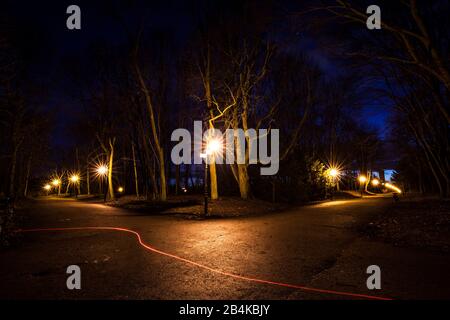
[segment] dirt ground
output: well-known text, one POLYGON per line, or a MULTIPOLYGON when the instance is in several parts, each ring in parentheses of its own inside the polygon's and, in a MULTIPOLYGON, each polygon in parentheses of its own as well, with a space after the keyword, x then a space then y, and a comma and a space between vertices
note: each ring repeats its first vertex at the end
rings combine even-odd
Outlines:
POLYGON ((423 248, 429 250, 446 253, 450 252, 450 201, 446 200, 432 199, 425 199, 418 197, 402 200, 394 205, 378 216, 372 221, 361 228, 361 231, 371 238, 384 241, 395 246, 404 247, 423 248))
MULTIPOLYGON (((141 199, 137 199, 133 196, 128 196, 122 197, 113 202, 109 202, 108 205, 140 212, 157 212, 164 215, 180 215, 193 218, 201 218, 204 214, 204 198, 199 195, 185 195, 181 196, 171 196, 165 204, 157 201, 149 201, 141 199)), ((248 200, 243 200, 237 197, 223 197, 213 201, 208 200, 208 213, 210 217, 233 217, 268 214, 267 213, 279 212, 289 207, 290 205, 254 199, 248 200)))

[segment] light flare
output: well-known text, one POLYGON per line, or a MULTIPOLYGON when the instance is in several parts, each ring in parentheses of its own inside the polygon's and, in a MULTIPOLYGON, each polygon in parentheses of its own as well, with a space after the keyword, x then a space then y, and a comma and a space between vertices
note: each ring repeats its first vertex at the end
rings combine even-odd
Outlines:
POLYGON ((398 194, 402 193, 401 189, 400 189, 397 187, 389 183, 385 183, 384 186, 389 189, 396 192, 396 193, 400 193, 398 194))

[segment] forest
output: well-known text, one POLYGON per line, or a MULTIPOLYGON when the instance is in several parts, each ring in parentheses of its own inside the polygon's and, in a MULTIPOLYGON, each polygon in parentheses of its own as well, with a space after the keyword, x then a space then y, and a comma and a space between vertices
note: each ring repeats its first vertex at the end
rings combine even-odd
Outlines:
MULTIPOLYGON (((50 180, 63 185, 57 193, 97 194, 104 193, 108 200, 114 200, 120 192, 151 200, 165 201, 172 195, 203 193, 204 166, 196 164, 173 164, 169 157, 175 143, 170 134, 179 127, 193 131, 194 121, 202 121, 205 128, 216 129, 279 129, 279 172, 272 176, 260 176, 260 163, 252 164, 248 161, 248 143, 244 148, 246 161, 241 164, 210 164, 209 169, 209 193, 212 200, 225 196, 237 196, 245 200, 255 198, 273 201, 303 202, 328 198, 330 188, 359 190, 358 175, 368 176, 362 187, 366 190, 375 188, 369 182, 375 178, 383 180, 381 170, 393 169, 392 182, 404 191, 438 195, 444 199, 450 196, 450 147, 449 143, 450 95, 448 1, 379 1, 382 8, 381 31, 366 28, 368 1, 300 1, 267 0, 261 1, 184 1, 160 12, 157 4, 148 5, 147 10, 139 10, 139 1, 114 1, 99 5, 101 14, 114 26, 111 30, 104 26, 95 32, 96 23, 88 20, 87 6, 80 5, 83 15, 81 31, 63 29, 66 44, 53 44, 43 28, 33 28, 33 20, 18 21, 7 18, 18 6, 6 6, 0 16, 0 191, 2 195, 17 199, 46 193, 43 187, 50 180), (83 46, 74 51, 69 44, 75 32, 94 32, 96 41, 82 38, 83 46), (378 127, 371 121, 373 108, 386 119, 378 127), (339 169, 338 181, 329 177, 332 169, 339 169), (75 188, 68 187, 74 174, 78 177, 75 188), (68 47, 59 52, 58 46, 68 47)), ((61 5, 61 22, 68 17, 61 5)))

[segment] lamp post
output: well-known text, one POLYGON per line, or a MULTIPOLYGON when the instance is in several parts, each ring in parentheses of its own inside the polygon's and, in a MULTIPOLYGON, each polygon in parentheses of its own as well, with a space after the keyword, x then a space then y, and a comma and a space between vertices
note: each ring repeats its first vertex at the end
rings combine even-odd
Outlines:
MULTIPOLYGON (((103 180, 105 180, 107 184, 107 179, 108 167, 104 164, 99 164, 95 169, 97 177, 100 179, 100 185, 101 189, 103 189, 102 186, 103 188, 102 184, 104 183, 103 180)), ((107 189, 107 185, 105 186, 104 198, 104 202, 106 202, 107 189)))
POLYGON ((45 191, 46 189, 46 194, 48 197, 49 192, 51 188, 51 185, 50 184, 46 184, 43 188, 45 191))
POLYGON ((77 174, 73 174, 70 178, 71 183, 75 186, 75 197, 77 198, 78 195, 77 190, 77 185, 79 182, 79 175, 77 174))
POLYGON ((208 214, 208 164, 207 157, 208 157, 207 153, 202 153, 201 152, 200 157, 204 159, 205 164, 204 169, 204 216, 207 216, 208 214))
POLYGON ((337 179, 338 175, 339 177, 340 171, 336 168, 329 168, 329 172, 328 173, 329 175, 332 179, 331 197, 331 200, 333 200, 334 187, 336 183, 337 179))
POLYGON ((58 196, 60 196, 61 183, 60 179, 56 178, 57 179, 53 179, 52 184, 54 187, 58 187, 58 196))
POLYGON ((378 179, 376 179, 376 178, 371 181, 371 182, 374 187, 377 187, 379 184, 380 183, 378 179))
POLYGON ((207 139, 206 145, 205 152, 200 154, 200 157, 204 159, 205 165, 204 170, 204 216, 208 216, 208 195, 209 197, 208 188, 208 167, 209 169, 208 162, 208 156, 218 153, 222 148, 222 144, 220 140, 215 138, 209 138, 211 139, 207 139))
POLYGON ((361 194, 361 198, 363 198, 363 187, 364 183, 368 180, 367 179, 364 175, 360 175, 358 178, 358 179, 360 183, 361 194))

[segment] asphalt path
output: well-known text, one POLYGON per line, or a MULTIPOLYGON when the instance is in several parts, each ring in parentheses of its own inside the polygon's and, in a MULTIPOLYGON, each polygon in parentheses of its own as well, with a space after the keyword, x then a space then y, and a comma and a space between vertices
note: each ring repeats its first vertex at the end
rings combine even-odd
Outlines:
POLYGON ((278 213, 249 217, 194 220, 181 217, 138 213, 102 205, 70 200, 38 200, 25 212, 24 229, 33 228, 118 227, 138 232, 146 244, 163 252, 200 264, 199 266, 159 253, 147 250, 139 244, 135 235, 126 232, 102 230, 73 230, 22 234, 20 243, 14 247, 0 252, 0 299, 348 299, 352 297, 331 293, 311 291, 252 281, 245 278, 258 279, 319 289, 402 299, 433 299, 450 297, 450 257, 421 250, 401 248, 368 239, 357 231, 357 226, 365 223, 371 216, 389 208, 393 201, 385 198, 374 198, 331 202, 301 207, 278 213), (382 290, 369 290, 366 285, 367 275, 366 270, 369 265, 378 265, 381 270, 382 290), (68 265, 78 265, 81 270, 81 290, 68 290, 66 286, 68 265), (237 278, 226 274, 245 277, 237 278))

